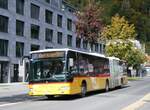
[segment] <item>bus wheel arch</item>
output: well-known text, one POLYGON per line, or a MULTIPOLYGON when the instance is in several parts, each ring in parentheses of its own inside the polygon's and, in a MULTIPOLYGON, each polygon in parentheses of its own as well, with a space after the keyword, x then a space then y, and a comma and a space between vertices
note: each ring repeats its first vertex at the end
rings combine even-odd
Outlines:
POLYGON ((85 97, 87 90, 87 84, 85 80, 83 80, 81 84, 81 91, 80 95, 81 97, 85 97))

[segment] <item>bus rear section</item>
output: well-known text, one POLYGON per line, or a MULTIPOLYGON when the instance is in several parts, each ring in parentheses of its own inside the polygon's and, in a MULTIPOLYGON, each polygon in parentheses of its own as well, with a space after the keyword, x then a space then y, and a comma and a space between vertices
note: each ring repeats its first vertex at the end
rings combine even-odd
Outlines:
POLYGON ((29 94, 34 96, 39 95, 53 96, 54 95, 67 95, 80 94, 81 96, 85 96, 86 92, 103 89, 109 89, 110 72, 109 67, 109 59, 104 56, 97 54, 92 54, 84 52, 68 49, 49 49, 51 50, 31 52, 31 56, 30 63, 29 85, 29 90, 30 88, 29 94))
POLYGON ((119 59, 120 58, 112 57, 108 57, 109 59, 110 73, 110 88, 121 87, 127 84, 128 80, 127 79, 127 70, 125 62, 119 59))

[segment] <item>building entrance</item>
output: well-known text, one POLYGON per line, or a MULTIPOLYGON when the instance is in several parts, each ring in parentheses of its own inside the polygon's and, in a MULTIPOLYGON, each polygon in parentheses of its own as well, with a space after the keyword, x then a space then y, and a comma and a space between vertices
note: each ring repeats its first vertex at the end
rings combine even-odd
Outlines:
POLYGON ((0 83, 7 83, 8 81, 8 62, 1 62, 0 60, 0 83))

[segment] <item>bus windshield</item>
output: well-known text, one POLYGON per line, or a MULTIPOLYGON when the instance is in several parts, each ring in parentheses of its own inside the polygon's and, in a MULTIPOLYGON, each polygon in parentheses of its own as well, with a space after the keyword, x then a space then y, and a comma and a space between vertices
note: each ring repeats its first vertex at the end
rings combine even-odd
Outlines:
POLYGON ((53 82, 58 81, 56 82, 63 81, 65 80, 65 73, 64 75, 65 71, 64 73, 65 67, 65 60, 64 56, 60 57, 54 56, 56 57, 50 58, 40 58, 32 59, 30 65, 31 63, 31 68, 30 81, 45 81, 43 80, 53 82))

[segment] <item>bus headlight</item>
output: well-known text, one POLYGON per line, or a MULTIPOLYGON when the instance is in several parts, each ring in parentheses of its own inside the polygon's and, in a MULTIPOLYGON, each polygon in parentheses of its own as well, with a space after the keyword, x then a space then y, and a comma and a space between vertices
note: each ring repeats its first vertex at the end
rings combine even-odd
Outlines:
POLYGON ((33 88, 30 88, 29 91, 32 92, 33 90, 33 88))
POLYGON ((65 91, 71 89, 67 86, 62 86, 61 88, 60 86, 60 90, 61 90, 65 91))

